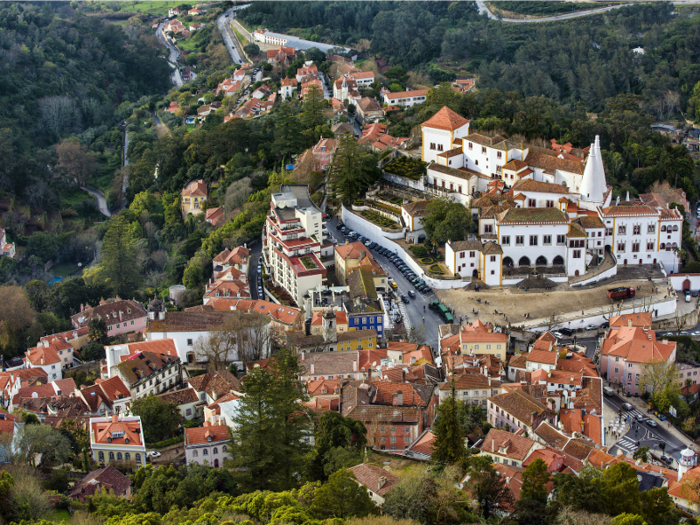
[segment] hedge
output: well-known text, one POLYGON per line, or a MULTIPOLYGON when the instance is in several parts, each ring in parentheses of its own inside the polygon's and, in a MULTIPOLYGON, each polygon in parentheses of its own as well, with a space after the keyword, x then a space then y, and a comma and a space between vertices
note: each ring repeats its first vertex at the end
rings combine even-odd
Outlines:
POLYGON ((429 257, 424 257, 426 258, 421 258, 420 261, 423 264, 429 265, 434 263, 435 261, 434 259, 429 257))
POLYGON ((426 257, 430 254, 429 253, 426 247, 422 245, 415 245, 409 247, 410 251, 412 252, 414 256, 419 258, 426 257))
POLYGON ((150 444, 148 443, 145 445, 149 448, 156 449, 164 448, 178 443, 184 442, 184 434, 162 441, 150 444))
POLYGON ((434 264, 428 268, 431 273, 440 274, 444 274, 444 272, 438 264, 434 264))

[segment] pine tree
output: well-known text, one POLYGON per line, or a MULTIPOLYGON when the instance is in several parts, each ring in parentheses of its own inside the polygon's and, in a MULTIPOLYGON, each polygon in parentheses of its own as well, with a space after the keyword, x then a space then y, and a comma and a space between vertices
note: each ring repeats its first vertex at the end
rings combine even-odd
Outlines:
POLYGON ((248 492, 259 490, 286 490, 296 485, 296 476, 303 466, 304 456, 310 449, 304 438, 308 437, 311 422, 302 404, 308 399, 302 383, 297 379, 298 365, 296 357, 283 349, 271 362, 268 368, 254 368, 247 376, 243 385, 245 396, 241 399, 238 413, 235 419, 236 429, 233 433, 232 462, 240 485, 248 492))
POLYGON ((463 408, 456 397, 454 378, 452 379, 450 395, 442 401, 438 407, 436 419, 433 429, 435 437, 431 459, 434 463, 462 465, 466 458, 466 450, 464 442, 464 433, 462 423, 462 418, 460 413, 463 408))
POLYGON ((138 266, 136 262, 137 249, 132 228, 125 215, 120 214, 113 222, 105 234, 101 248, 102 260, 102 272, 115 294, 123 298, 132 297, 134 292, 138 289, 140 278, 138 266))
POLYGON ((381 177, 381 173, 377 167, 377 161, 376 156, 365 151, 362 146, 358 145, 349 133, 338 139, 338 147, 334 156, 332 170, 333 183, 335 191, 341 194, 341 199, 344 204, 351 204, 372 184, 381 177))
POLYGON ((290 103, 283 103, 277 115, 275 125, 275 147, 280 155, 284 157, 299 153, 304 148, 304 138, 300 133, 301 123, 299 118, 296 113, 294 104, 290 103))
POLYGON ((315 85, 311 85, 305 99, 302 110, 301 119, 302 129, 306 132, 313 131, 317 126, 321 126, 325 120, 323 115, 325 104, 323 92, 315 85))

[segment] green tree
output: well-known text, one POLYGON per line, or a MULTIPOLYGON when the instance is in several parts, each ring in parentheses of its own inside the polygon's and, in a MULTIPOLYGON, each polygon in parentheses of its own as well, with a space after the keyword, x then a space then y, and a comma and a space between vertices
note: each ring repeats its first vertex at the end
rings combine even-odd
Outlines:
POLYGON ((136 262, 137 248, 135 244, 135 238, 131 225, 128 221, 126 215, 122 213, 112 221, 104 237, 101 249, 102 259, 102 273, 115 294, 125 298, 131 297, 138 288, 140 281, 138 266, 136 262))
POLYGON ((462 101, 463 96, 454 90, 451 83, 447 82, 439 84, 439 87, 431 89, 427 94, 425 103, 426 107, 432 107, 436 111, 447 105, 453 111, 458 112, 462 101))
POLYGON ((108 330, 107 325, 105 320, 100 317, 94 317, 89 321, 88 325, 89 327, 88 338, 90 342, 97 343, 104 345, 108 343, 108 330))
POLYGON ((679 522, 680 514, 668 493, 668 488, 665 487, 661 488, 655 488, 640 493, 641 507, 641 515, 647 523, 657 525, 677 525, 679 522))
POLYGON ((424 219, 424 224, 428 240, 434 246, 442 245, 449 240, 455 241, 464 240, 471 227, 471 217, 467 208, 462 204, 455 202, 451 202, 445 198, 441 198, 431 201, 426 208, 426 215, 424 219))
POLYGON ((532 499, 545 504, 548 496, 547 485, 551 480, 551 476, 547 469, 547 464, 541 459, 537 458, 531 464, 527 466, 522 475, 522 485, 520 495, 521 499, 532 499))
POLYGON ((146 442, 151 443, 160 441, 170 436, 176 429, 181 418, 180 412, 175 405, 166 402, 151 393, 149 396, 143 397, 138 399, 132 403, 132 410, 133 414, 141 417, 142 422, 144 429, 144 435, 146 442))
POLYGON ((488 457, 472 457, 467 472, 469 476, 467 483, 471 491, 472 496, 479 506, 481 514, 486 521, 490 517, 499 506, 509 506, 514 500, 512 492, 506 483, 506 478, 502 476, 496 471, 488 457))
POLYGON ((44 263, 54 258, 58 252, 62 245, 61 240, 55 235, 45 232, 37 232, 30 236, 27 243, 26 256, 36 256, 44 263))
POLYGON ((574 511, 583 511, 592 513, 602 511, 600 499, 601 497, 601 481, 602 473, 590 465, 580 471, 578 476, 571 474, 563 474, 559 473, 554 476, 555 493, 557 496, 557 501, 564 506, 569 507, 574 511))
POLYGON ((650 450, 648 446, 644 446, 639 448, 635 451, 633 455, 633 459, 638 459, 645 463, 648 462, 649 450, 650 450))
POLYGON ((309 449, 305 439, 310 431, 310 419, 303 405, 308 398, 304 385, 296 378, 299 369, 297 358, 285 349, 272 359, 268 368, 256 368, 246 376, 243 386, 245 395, 242 399, 235 420, 236 427, 233 433, 232 464, 244 490, 284 490, 294 486, 309 449))
POLYGON ((454 376, 451 383, 450 395, 442 399, 438 407, 436 418, 433 428, 435 439, 432 445, 431 461, 440 464, 463 465, 466 458, 466 449, 464 439, 464 430, 462 426, 462 420, 463 404, 456 398, 454 376))
POLYGON ((610 525, 647 525, 647 522, 639 515, 631 513, 623 513, 614 517, 610 525))
POLYGON ((327 105, 324 99, 323 91, 314 84, 312 84, 309 89, 303 104, 301 116, 301 123, 303 131, 307 139, 307 145, 311 145, 318 141, 319 137, 315 132, 317 128, 321 126, 325 122, 324 111, 327 105))
POLYGON ((339 193, 344 204, 351 204, 356 200, 366 191, 368 187, 380 178, 381 173, 377 167, 377 161, 376 156, 368 152, 355 142, 354 138, 348 134, 338 139, 338 147, 336 151, 331 169, 334 190, 339 193))
POLYGON ((353 448, 357 454, 367 443, 367 429, 363 422, 350 418, 346 418, 337 412, 327 411, 322 414, 314 434, 315 442, 314 475, 319 479, 324 479, 329 474, 325 474, 325 467, 329 457, 327 457, 331 451, 340 448, 353 448))
POLYGON ((617 516, 624 513, 634 514, 639 508, 639 485, 636 470, 632 468, 629 464, 621 462, 606 469, 602 475, 602 493, 606 511, 610 516, 617 516))
POLYGON ((343 469, 331 474, 327 482, 316 491, 311 509, 315 516, 321 519, 334 518, 345 519, 349 517, 364 517, 371 514, 377 514, 378 510, 364 486, 357 483, 355 477, 350 470, 343 469))
POLYGON ((42 464, 49 464, 53 461, 60 463, 66 462, 71 453, 70 441, 61 433, 49 425, 25 425, 18 443, 18 452, 19 458, 30 466, 34 466, 37 458, 41 455, 42 464))
POLYGON ((251 42, 251 43, 246 44, 243 49, 246 54, 250 57, 255 57, 259 55, 260 53, 260 47, 256 44, 251 42))
POLYGON ((283 103, 280 109, 276 114, 274 137, 275 137, 274 146, 282 158, 287 158, 292 155, 301 152, 304 146, 304 136, 300 133, 301 123, 299 118, 294 110, 296 104, 288 103, 283 103))

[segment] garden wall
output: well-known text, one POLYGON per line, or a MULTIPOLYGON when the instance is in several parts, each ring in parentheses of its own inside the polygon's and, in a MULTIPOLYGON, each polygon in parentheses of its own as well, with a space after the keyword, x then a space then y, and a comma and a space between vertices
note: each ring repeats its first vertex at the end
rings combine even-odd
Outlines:
POLYGON ((391 240, 403 238, 403 232, 395 233, 384 232, 382 229, 349 210, 344 205, 341 212, 343 223, 348 227, 396 254, 413 270, 416 275, 421 277, 426 283, 426 284, 434 289, 446 289, 461 288, 472 282, 468 279, 437 279, 425 274, 421 266, 399 245, 391 240))
POLYGON ((395 222, 400 225, 400 217, 388 211, 382 209, 378 207, 374 207, 367 205, 352 205, 353 211, 361 212, 362 211, 370 211, 378 214, 382 216, 395 222))
POLYGON ((425 187, 422 179, 415 181, 411 179, 389 173, 383 171, 382 177, 386 180, 399 185, 406 186, 419 191, 425 191, 425 187))

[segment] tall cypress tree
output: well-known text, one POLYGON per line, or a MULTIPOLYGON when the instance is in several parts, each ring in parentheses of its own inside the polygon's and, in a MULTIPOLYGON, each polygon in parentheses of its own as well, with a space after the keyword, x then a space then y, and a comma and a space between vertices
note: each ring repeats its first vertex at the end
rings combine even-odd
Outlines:
POLYGON ((442 401, 437 410, 436 420, 433 429, 435 439, 432 445, 432 451, 431 460, 436 463, 448 465, 452 464, 463 465, 466 459, 466 448, 464 442, 464 432, 460 412, 463 408, 456 396, 454 378, 452 378, 450 395, 442 401))
POLYGON ((123 213, 114 220, 105 234, 101 248, 102 260, 101 264, 103 273, 114 293, 124 298, 132 297, 133 293, 137 290, 140 282, 140 277, 136 258, 138 250, 135 244, 135 240, 131 225, 123 213))
POLYGON ((311 421, 302 404, 308 398, 302 383, 297 379, 298 365, 296 357, 283 349, 277 357, 272 359, 268 368, 255 368, 247 375, 243 385, 245 396, 241 399, 238 413, 235 419, 236 428, 233 432, 232 464, 237 471, 236 476, 245 492, 260 490, 282 491, 293 487, 296 483, 295 475, 299 473, 303 465, 305 454, 311 449, 305 439, 311 431, 311 421))

